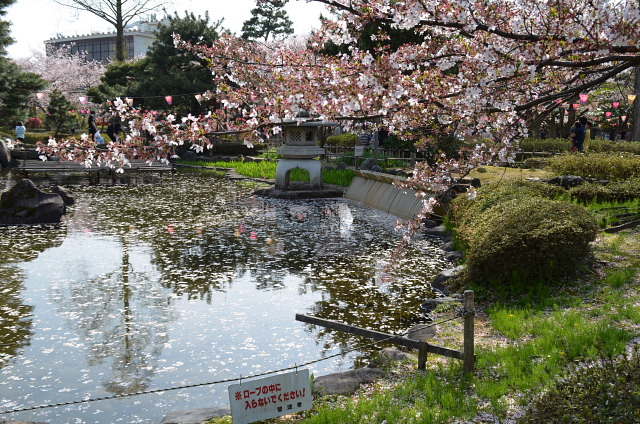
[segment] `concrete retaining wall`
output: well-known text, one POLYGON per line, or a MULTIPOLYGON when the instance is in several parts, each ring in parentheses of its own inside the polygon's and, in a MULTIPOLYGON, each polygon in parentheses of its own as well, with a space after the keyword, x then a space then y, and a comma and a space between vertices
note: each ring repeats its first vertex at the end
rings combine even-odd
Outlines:
POLYGON ((378 209, 403 219, 411 220, 417 216, 422 207, 422 203, 416 196, 415 191, 401 189, 392 184, 395 180, 400 182, 401 178, 390 175, 366 171, 355 171, 355 177, 346 192, 345 197, 358 202, 362 203, 367 206, 378 209))

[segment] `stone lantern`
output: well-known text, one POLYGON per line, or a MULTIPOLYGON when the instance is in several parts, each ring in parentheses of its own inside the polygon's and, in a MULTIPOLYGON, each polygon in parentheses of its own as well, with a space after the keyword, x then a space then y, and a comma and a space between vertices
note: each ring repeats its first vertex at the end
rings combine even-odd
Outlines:
POLYGON ((315 158, 325 153, 325 150, 317 145, 320 127, 327 125, 317 122, 298 122, 294 121, 289 124, 284 124, 284 145, 278 151, 282 158, 278 162, 276 173, 275 189, 288 189, 290 173, 293 169, 298 168, 304 169, 309 172, 311 189, 321 189, 323 185, 322 168, 321 162, 315 158))

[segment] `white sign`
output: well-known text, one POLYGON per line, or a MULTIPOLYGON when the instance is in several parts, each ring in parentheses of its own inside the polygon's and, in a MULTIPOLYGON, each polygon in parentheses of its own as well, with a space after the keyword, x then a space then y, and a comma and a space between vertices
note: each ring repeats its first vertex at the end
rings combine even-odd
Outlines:
POLYGON ((364 152, 364 146, 358 145, 359 146, 355 146, 355 150, 354 154, 356 157, 360 157, 363 156, 364 152))
POLYGON ((245 424, 277 417, 309 409, 312 407, 312 399, 309 370, 305 369, 256 380, 243 381, 238 384, 230 385, 228 388, 230 407, 234 424, 245 424))

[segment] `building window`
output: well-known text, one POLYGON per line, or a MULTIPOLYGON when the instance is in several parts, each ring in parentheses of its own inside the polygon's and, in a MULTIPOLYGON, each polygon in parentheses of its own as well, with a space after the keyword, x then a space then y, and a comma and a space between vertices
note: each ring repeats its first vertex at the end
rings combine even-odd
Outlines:
MULTIPOLYGON (((116 37, 110 35, 109 37, 86 39, 73 42, 67 42, 61 41, 49 43, 47 44, 54 50, 66 45, 72 45, 70 50, 72 54, 85 54, 87 60, 93 60, 105 62, 116 58, 116 37)), ((127 59, 134 58, 134 38, 131 34, 125 37, 125 54, 127 59)))

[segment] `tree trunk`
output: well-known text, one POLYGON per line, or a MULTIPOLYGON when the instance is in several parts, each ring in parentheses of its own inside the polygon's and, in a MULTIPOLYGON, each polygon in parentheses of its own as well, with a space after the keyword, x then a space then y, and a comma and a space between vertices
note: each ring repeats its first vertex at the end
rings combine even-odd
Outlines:
POLYGON ((636 141, 640 141, 640 66, 635 68, 635 82, 634 93, 636 96, 634 103, 630 105, 631 109, 632 123, 632 140, 636 141))
POLYGON ((124 34, 124 28, 122 12, 122 0, 117 0, 116 3, 116 60, 119 62, 123 62, 126 58, 126 50, 124 34))

